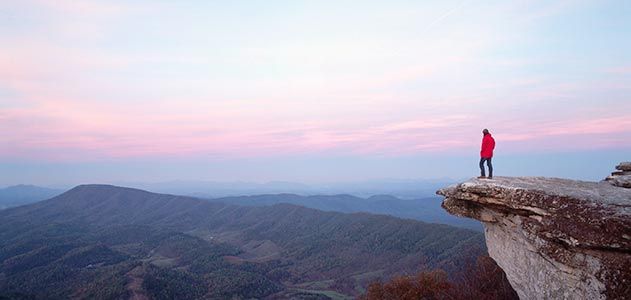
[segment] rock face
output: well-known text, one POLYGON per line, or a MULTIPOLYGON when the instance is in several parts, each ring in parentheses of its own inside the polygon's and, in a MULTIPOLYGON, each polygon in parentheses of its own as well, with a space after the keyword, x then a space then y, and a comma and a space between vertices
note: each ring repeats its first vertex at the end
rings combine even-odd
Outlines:
POLYGON ((442 205, 450 213, 479 220, 484 224, 486 241, 489 253, 504 270, 509 280, 521 299, 629 299, 631 295, 631 189, 618 187, 606 182, 587 182, 553 178, 531 177, 496 177, 492 180, 482 179, 472 179, 463 183, 439 190, 437 193, 446 197, 442 205))

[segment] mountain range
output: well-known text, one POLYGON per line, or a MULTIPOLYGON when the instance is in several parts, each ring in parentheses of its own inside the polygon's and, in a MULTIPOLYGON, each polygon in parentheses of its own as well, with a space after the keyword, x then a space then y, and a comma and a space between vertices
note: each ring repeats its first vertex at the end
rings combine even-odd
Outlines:
POLYGON ((455 273, 472 259, 485 252, 483 234, 474 231, 374 214, 327 212, 290 204, 279 204, 267 206, 244 206, 106 185, 81 185, 48 200, 0 211, 0 295, 11 298, 144 298, 166 299, 197 298, 222 299, 275 298, 342 299, 360 295, 371 281, 386 279, 394 275, 438 267, 455 273))
POLYGON ((481 223, 476 220, 458 217, 447 213, 441 208, 442 198, 435 196, 418 199, 405 200, 389 195, 377 195, 366 198, 362 198, 348 194, 303 196, 294 194, 269 194, 265 195, 241 196, 208 199, 211 201, 250 206, 262 206, 286 203, 298 205, 321 210, 350 213, 357 212, 366 212, 376 214, 381 214, 433 223, 445 224, 479 231, 483 230, 481 223))
POLYGON ((4 209, 21 205, 32 203, 51 198, 62 193, 62 190, 48 188, 31 185, 15 185, 0 189, 0 209, 4 209))
POLYGON ((116 185, 133 187, 154 192, 209 198, 216 198, 234 196, 289 193, 302 195, 343 194, 349 194, 361 197, 369 197, 373 195, 391 195, 403 199, 417 199, 435 195, 437 189, 456 183, 457 180, 443 178, 445 179, 378 179, 352 182, 308 183, 281 181, 273 181, 261 183, 253 182, 226 182, 183 180, 178 180, 152 183, 146 182, 117 182, 116 185))
MULTIPOLYGON (((272 182, 260 185, 268 188, 254 189, 253 185, 245 182, 239 185, 227 184, 235 188, 234 193, 242 192, 244 196, 210 197, 205 193, 193 192, 207 190, 219 194, 227 191, 221 189, 222 185, 209 183, 211 186, 204 186, 202 181, 198 185, 194 182, 189 183, 177 182, 162 187, 154 186, 154 188, 161 190, 172 191, 176 194, 190 195, 212 201, 232 204, 252 206, 264 206, 283 203, 293 204, 328 211, 347 212, 364 212, 389 215, 401 218, 407 218, 432 223, 445 224, 475 230, 482 232, 482 227, 479 221, 454 216, 444 211, 441 207, 442 199, 432 194, 421 198, 401 198, 390 195, 375 195, 363 198, 358 196, 347 194, 315 195, 304 195, 285 193, 281 193, 257 195, 247 195, 256 190, 272 190, 276 191, 291 190, 302 187, 304 192, 307 185, 278 182, 272 182), (188 192, 184 190, 186 186, 192 188, 188 192)), ((31 185, 18 185, 0 189, 0 209, 32 203, 50 198, 62 193, 62 190, 47 188, 31 185)), ((409 182, 397 181, 399 190, 390 185, 391 191, 401 193, 401 187, 409 182)), ((374 190, 384 190, 378 187, 374 190)), ((426 194, 420 191, 420 195, 426 194)), ((431 185, 429 181, 425 184, 431 185)))

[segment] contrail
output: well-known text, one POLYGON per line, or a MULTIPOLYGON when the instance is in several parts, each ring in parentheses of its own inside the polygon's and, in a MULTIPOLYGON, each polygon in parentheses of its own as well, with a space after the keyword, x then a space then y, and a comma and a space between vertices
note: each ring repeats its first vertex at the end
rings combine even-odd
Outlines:
POLYGON ((456 6, 449 10, 441 16, 433 21, 427 26, 423 32, 427 32, 428 31, 438 24, 444 20, 449 16, 466 5, 466 4, 471 1, 467 0, 466 0, 461 2, 460 3, 460 4, 456 6))

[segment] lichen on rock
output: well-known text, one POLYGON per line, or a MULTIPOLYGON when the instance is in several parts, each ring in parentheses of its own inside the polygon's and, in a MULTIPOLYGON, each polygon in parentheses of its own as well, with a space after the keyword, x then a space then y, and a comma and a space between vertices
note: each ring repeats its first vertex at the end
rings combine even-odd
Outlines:
POLYGON ((631 189, 622 188, 606 182, 591 182, 539 177, 496 177, 492 180, 474 179, 437 191, 445 197, 442 206, 450 213, 479 220, 484 223, 486 240, 489 253, 505 271, 509 280, 522 299, 624 299, 631 294, 631 189))

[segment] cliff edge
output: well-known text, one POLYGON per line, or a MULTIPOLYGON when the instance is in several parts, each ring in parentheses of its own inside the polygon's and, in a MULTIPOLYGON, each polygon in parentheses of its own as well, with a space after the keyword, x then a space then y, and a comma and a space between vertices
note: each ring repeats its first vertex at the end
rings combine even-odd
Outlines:
POLYGON ((521 299, 629 299, 631 292, 631 190, 609 182, 588 182, 554 178, 532 177, 496 177, 492 179, 474 179, 437 191, 439 195, 445 196, 442 207, 452 214, 476 219, 483 222, 489 254, 505 272, 511 284, 521 299))

